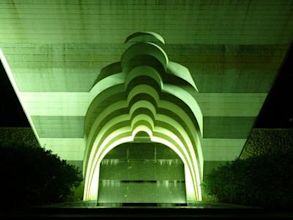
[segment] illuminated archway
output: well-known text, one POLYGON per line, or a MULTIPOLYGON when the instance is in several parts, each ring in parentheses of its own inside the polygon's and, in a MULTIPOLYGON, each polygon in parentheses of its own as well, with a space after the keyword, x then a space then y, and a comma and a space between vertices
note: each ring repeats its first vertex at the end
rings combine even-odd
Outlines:
POLYGON ((180 157, 184 164, 187 199, 188 204, 202 199, 200 184, 202 178, 203 162, 200 138, 202 134, 202 113, 194 97, 189 93, 190 89, 197 90, 188 70, 179 64, 171 63, 163 49, 164 42, 158 34, 140 32, 134 34, 127 38, 128 47, 123 54, 120 63, 111 64, 103 69, 90 92, 92 100, 87 112, 85 123, 85 132, 87 143, 84 161, 84 173, 85 179, 84 200, 96 200, 98 196, 98 186, 101 161, 108 152, 120 144, 133 141, 135 136, 139 132, 144 132, 148 134, 151 141, 160 143, 169 147, 180 157))

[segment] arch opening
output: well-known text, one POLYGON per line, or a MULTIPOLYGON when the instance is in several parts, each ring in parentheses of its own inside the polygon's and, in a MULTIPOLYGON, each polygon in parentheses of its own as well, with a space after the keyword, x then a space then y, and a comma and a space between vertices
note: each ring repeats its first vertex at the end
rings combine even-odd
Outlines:
POLYGON ((119 206, 124 205, 146 205, 150 204, 155 205, 185 205, 187 202, 186 195, 184 162, 181 159, 173 150, 161 143, 151 142, 147 134, 143 132, 138 132, 133 141, 121 144, 112 149, 102 160, 100 165, 99 186, 98 198, 97 199, 99 205, 115 205, 119 206), (142 150, 145 153, 141 154, 142 150))

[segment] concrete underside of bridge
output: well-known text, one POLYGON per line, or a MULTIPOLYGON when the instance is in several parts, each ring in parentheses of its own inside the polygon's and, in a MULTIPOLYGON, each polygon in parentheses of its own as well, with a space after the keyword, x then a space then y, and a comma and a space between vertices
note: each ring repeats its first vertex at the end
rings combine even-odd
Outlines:
MULTIPOLYGON (((126 48, 124 41, 130 35, 138 31, 156 32, 165 39, 164 52, 170 61, 180 64, 189 70, 190 79, 183 78, 191 85, 176 86, 190 94, 200 110, 198 114, 192 110, 195 106, 188 107, 194 114, 186 114, 198 124, 196 140, 190 139, 193 147, 194 153, 174 155, 167 150, 158 157, 156 152, 161 152, 157 142, 148 148, 143 145, 140 157, 132 144, 117 149, 104 158, 100 157, 101 169, 101 184, 105 184, 102 194, 117 183, 126 185, 125 190, 116 201, 129 202, 129 197, 123 199, 132 183, 133 188, 142 184, 137 181, 137 175, 124 171, 141 161, 140 166, 146 171, 138 177, 144 180, 145 194, 153 190, 153 184, 174 185, 184 193, 188 191, 184 174, 184 167, 194 163, 197 168, 190 168, 193 186, 192 192, 197 194, 188 199, 200 200, 201 196, 196 186, 215 167, 227 161, 235 160, 239 155, 250 131, 276 76, 293 36, 293 4, 292 0, 264 1, 210 1, 188 0, 161 1, 155 0, 146 1, 122 0, 101 1, 87 0, 76 1, 54 0, 7 0, 0 2, 0 37, 1 59, 36 136, 42 146, 50 149, 69 162, 83 167, 86 176, 89 160, 89 136, 91 128, 86 126, 93 100, 103 92, 102 88, 106 83, 96 86, 104 69, 111 64, 119 61, 126 48), (157 170, 159 175, 151 176, 147 170, 157 170), (197 158, 198 162, 186 162, 191 158, 197 158), (136 152, 134 157, 129 156, 126 152, 136 152)), ((101 111, 113 102, 109 99, 95 106, 96 111, 101 111)), ((173 203, 187 202, 179 192, 173 203)), ((171 92, 173 87, 163 86, 158 94, 171 92)), ((139 201, 167 202, 164 200, 152 200, 151 196, 139 201)), ((121 78, 114 78, 107 83, 120 84, 121 78)), ((85 193, 85 199, 96 199, 92 197, 85 193)), ((149 135, 153 135, 156 130, 153 126, 149 135)), ((153 122, 159 121, 155 113, 153 122)), ((138 193, 140 188, 132 191, 138 193)))

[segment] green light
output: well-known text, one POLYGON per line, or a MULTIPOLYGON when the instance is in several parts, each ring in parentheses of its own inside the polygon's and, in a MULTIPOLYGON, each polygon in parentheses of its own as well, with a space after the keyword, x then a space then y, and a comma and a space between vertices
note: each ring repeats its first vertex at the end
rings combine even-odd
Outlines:
MULTIPOLYGON (((93 98, 87 114, 87 118, 94 118, 94 121, 88 121, 90 130, 87 136, 87 150, 85 156, 86 171, 85 176, 85 185, 84 200, 96 200, 98 197, 98 187, 100 163, 107 153, 112 149, 120 144, 133 141, 137 133, 142 132, 147 133, 151 141, 163 144, 169 147, 176 152, 183 162, 185 169, 186 191, 186 197, 189 204, 202 198, 200 185, 202 176, 203 162, 201 147, 199 137, 202 132, 202 114, 196 100, 183 88, 163 82, 167 79, 164 74, 169 74, 187 81, 187 85, 191 86, 195 90, 197 89, 187 69, 178 64, 172 63, 169 69, 170 73, 164 73, 160 72, 154 67, 144 65, 141 59, 141 65, 135 66, 131 66, 131 60, 136 58, 139 54, 147 54, 160 62, 163 66, 167 67, 169 62, 167 55, 160 46, 147 42, 149 43, 135 43, 130 46, 122 56, 122 66, 126 72, 112 75, 124 77, 124 86, 106 84, 110 87, 105 87, 108 93, 100 90, 100 94, 93 98), (128 90, 130 83, 141 77, 145 77, 145 75, 155 80, 160 89, 155 88, 147 82, 138 80, 139 83, 128 90), (117 101, 109 104, 100 113, 96 115, 96 109, 108 99, 105 97, 114 97, 117 96, 117 101), (124 114, 114 115, 107 121, 102 121, 116 111, 125 112, 124 114), (163 98, 162 93, 171 95, 174 99, 163 98), (149 109, 135 115, 133 113, 141 109, 149 109), (189 115, 186 110, 188 107, 194 115, 189 115), (151 102, 143 97, 152 97, 153 101, 151 102), (181 73, 176 73, 180 69, 181 73), (176 115, 175 119, 172 115, 176 115)), ((105 81, 110 75, 101 81, 105 81)))

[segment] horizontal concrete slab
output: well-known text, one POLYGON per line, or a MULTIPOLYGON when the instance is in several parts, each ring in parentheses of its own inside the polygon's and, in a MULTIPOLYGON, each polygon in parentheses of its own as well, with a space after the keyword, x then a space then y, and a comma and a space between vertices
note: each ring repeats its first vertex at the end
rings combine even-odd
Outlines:
POLYGON ((256 117, 204 117, 203 124, 204 122, 203 129, 204 127, 203 137, 206 138, 223 138, 238 139, 247 138, 248 135, 253 126, 256 117))
POLYGON ((53 153, 58 155, 59 156, 63 159, 73 161, 79 161, 83 160, 85 148, 85 142, 83 138, 41 138, 39 139, 41 144, 45 149, 52 150, 53 153))
POLYGON ((84 136, 84 117, 76 116, 32 116, 32 120, 34 124, 36 130, 40 138, 83 138, 84 136))
POLYGON ((204 161, 229 161, 234 160, 238 157, 239 157, 242 150, 246 141, 246 139, 245 138, 241 139, 232 139, 222 138, 224 139, 216 138, 203 138, 201 144, 202 142, 202 149, 203 153, 204 161))

